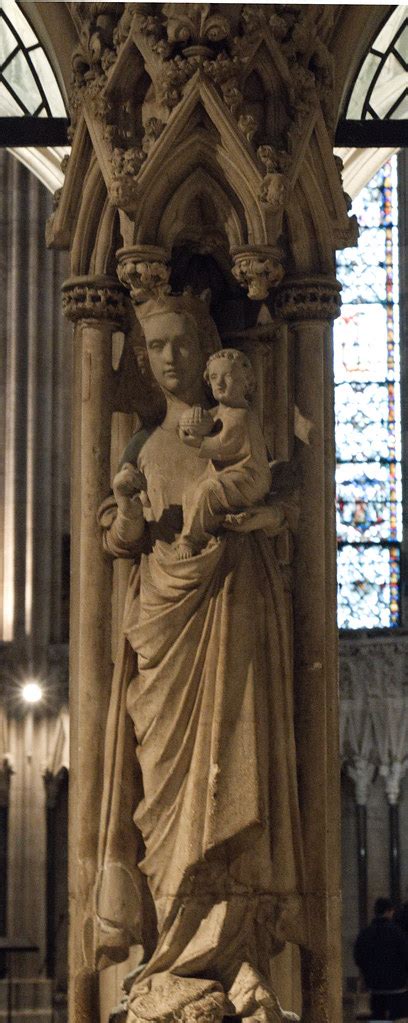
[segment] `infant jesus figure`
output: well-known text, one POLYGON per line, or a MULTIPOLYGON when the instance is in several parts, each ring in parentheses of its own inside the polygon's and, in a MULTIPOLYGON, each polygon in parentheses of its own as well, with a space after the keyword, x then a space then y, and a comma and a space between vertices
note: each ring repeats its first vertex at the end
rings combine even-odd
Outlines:
POLYGON ((245 354, 236 349, 226 348, 211 354, 203 377, 210 386, 213 396, 219 404, 208 411, 196 406, 182 414, 179 425, 179 434, 185 444, 199 448, 199 456, 210 461, 206 475, 185 492, 183 503, 183 528, 177 548, 177 560, 186 559, 198 553, 223 523, 233 527, 246 517, 246 510, 264 500, 271 487, 271 476, 266 445, 257 416, 250 406, 250 399, 255 390, 255 379, 251 363, 245 354))

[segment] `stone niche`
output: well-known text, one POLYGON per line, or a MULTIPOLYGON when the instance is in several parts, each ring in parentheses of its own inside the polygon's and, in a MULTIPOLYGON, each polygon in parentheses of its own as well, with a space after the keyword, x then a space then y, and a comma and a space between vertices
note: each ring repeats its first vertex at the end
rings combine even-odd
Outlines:
MULTIPOLYGON (((61 195, 48 227, 48 244, 71 250, 71 275, 63 290, 64 310, 74 324, 73 500, 71 658, 70 972, 71 1021, 219 1020, 228 1015, 262 1021, 284 1018, 283 1010, 296 1011, 306 1021, 340 1020, 339 889, 339 805, 331 324, 339 309, 339 288, 334 275, 334 250, 355 240, 333 151, 332 63, 327 44, 332 9, 291 5, 71 4, 79 42, 73 55, 72 150, 61 195), (171 516, 196 478, 198 448, 206 449, 195 418, 189 420, 191 446, 183 447, 177 427, 183 409, 215 406, 201 379, 206 357, 221 346, 235 351, 233 375, 249 360, 254 384, 228 421, 241 422, 243 444, 254 421, 272 460, 272 491, 253 506, 226 491, 228 509, 211 502, 200 547, 183 560, 172 556, 177 529, 171 516), (166 344, 177 361, 163 370, 166 344), (136 761, 132 716, 139 742, 136 761), (124 976, 122 995, 114 986, 124 976)), ((238 457, 234 425, 231 461, 238 457)), ((222 444, 228 417, 220 414, 222 444)))

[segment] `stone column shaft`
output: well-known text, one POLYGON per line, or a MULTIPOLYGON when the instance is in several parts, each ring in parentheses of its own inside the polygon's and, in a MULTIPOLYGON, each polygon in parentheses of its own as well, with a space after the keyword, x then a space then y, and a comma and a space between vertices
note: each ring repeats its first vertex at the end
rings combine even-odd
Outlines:
POLYGON ((400 882, 400 846, 399 823, 399 806, 397 802, 389 805, 389 859, 390 881, 390 895, 395 905, 400 902, 401 887, 400 882))
POLYGON ((368 850, 367 841, 367 806, 356 804, 356 827, 357 849, 358 889, 358 900, 359 930, 368 925, 368 863, 367 854, 368 850))
POLYGON ((340 795, 338 740, 337 634, 336 619, 336 545, 334 511, 334 467, 333 378, 330 321, 336 313, 338 289, 334 278, 316 278, 286 282, 276 302, 283 318, 292 323, 295 336, 295 401, 302 415, 310 419, 314 427, 309 445, 301 445, 300 456, 303 482, 300 524, 294 554, 295 713, 299 769, 299 792, 303 826, 306 878, 310 919, 308 947, 302 951, 302 964, 304 1003, 302 1018, 307 1023, 341 1019, 339 925, 340 903, 339 857, 340 795))
POLYGON ((120 322, 121 298, 120 286, 104 279, 89 279, 64 284, 63 299, 66 314, 76 321, 74 340, 74 405, 76 412, 73 423, 72 468, 73 472, 72 507, 71 671, 71 738, 69 892, 71 918, 70 939, 70 1018, 73 1023, 92 1023, 97 1017, 96 979, 92 969, 93 942, 92 923, 92 894, 95 874, 101 789, 103 769, 104 731, 112 668, 111 655, 111 563, 104 553, 96 516, 99 505, 110 489, 110 460, 112 373, 112 333, 120 322))
MULTIPOLYGON (((61 572, 61 522, 54 514, 59 494, 66 486, 64 444, 67 433, 67 403, 69 399, 69 380, 66 373, 66 355, 61 336, 60 275, 65 256, 45 250, 43 240, 46 220, 51 208, 51 199, 44 186, 8 153, 0 154, 0 169, 6 201, 1 210, 2 251, 0 270, 4 293, 7 297, 2 324, 4 361, 1 369, 2 419, 0 430, 0 498, 1 594, 1 639, 17 643, 20 657, 30 673, 45 673, 47 649, 50 639, 51 606, 58 616, 60 594, 52 593, 51 576, 61 572), (63 399, 55 371, 58 361, 61 365, 60 378, 63 382, 63 399)), ((52 637, 60 641, 58 622, 52 637)))

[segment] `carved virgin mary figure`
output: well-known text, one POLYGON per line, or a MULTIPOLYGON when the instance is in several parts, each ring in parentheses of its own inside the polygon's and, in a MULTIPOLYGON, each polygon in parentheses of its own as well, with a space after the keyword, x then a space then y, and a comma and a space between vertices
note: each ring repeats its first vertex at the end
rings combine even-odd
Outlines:
MULTIPOLYGON (((116 662, 107 732, 97 903, 102 956, 123 959, 130 942, 145 944, 145 965, 133 982, 127 1004, 127 1020, 204 1018, 217 1021, 230 1012, 257 1019, 279 1019, 281 1012, 269 984, 269 959, 282 948, 285 940, 299 941, 302 865, 293 724, 292 685, 283 585, 271 542, 255 514, 235 529, 224 524, 197 555, 180 561, 175 554, 182 527, 183 495, 208 469, 197 448, 184 444, 178 429, 180 418, 190 406, 207 408, 210 400, 202 378, 207 356, 219 346, 215 325, 201 299, 186 294, 147 301, 139 309, 151 370, 165 398, 166 410, 160 424, 133 435, 113 483, 114 501, 105 502, 101 515, 106 550, 114 557, 132 559, 121 641, 116 662), (157 915, 157 944, 148 946, 146 921, 145 878, 157 915), (135 740, 139 775, 134 788, 135 740)), ((282 529, 283 509, 277 504, 270 508, 270 534, 282 529)))

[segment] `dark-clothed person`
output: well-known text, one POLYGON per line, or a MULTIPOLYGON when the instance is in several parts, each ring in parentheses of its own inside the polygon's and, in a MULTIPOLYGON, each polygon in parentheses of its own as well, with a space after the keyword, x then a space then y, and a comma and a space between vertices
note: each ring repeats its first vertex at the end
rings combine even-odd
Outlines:
POLYGON ((395 1020, 408 1016, 408 937, 393 919, 394 915, 394 907, 389 899, 381 898, 376 901, 374 908, 374 917, 371 923, 359 933, 354 948, 354 959, 364 978, 365 983, 371 994, 371 1013, 374 1020, 395 1020))
POLYGON ((408 902, 404 902, 396 912, 394 919, 403 931, 408 934, 408 902))

